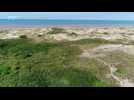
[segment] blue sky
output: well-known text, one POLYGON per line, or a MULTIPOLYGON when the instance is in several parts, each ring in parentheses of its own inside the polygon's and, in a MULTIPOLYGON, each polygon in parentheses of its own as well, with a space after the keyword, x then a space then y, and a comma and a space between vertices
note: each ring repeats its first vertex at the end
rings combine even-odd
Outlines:
POLYGON ((106 20, 110 19, 115 20, 134 20, 134 12, 0 12, 0 19, 11 17, 15 17, 15 16, 19 17, 23 17, 27 18, 28 16, 28 18, 33 17, 38 18, 42 17, 46 17, 48 19, 91 19, 106 20))

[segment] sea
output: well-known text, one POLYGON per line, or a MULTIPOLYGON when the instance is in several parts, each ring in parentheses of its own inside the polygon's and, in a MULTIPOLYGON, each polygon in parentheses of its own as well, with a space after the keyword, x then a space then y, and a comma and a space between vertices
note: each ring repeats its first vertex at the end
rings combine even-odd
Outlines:
POLYGON ((134 20, 69 20, 57 19, 59 20, 55 19, 0 19, 0 27, 37 27, 52 26, 134 26, 134 20))

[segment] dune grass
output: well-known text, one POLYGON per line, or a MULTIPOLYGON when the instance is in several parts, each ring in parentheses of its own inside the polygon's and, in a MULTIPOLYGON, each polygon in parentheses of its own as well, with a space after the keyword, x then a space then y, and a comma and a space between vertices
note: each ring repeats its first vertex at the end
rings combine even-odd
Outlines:
POLYGON ((2 29, 1 28, 0 33, 8 33, 10 31, 7 29, 2 29))
MULTIPOLYGON (((101 80, 98 76, 103 74, 105 74, 101 72, 94 66, 99 65, 95 61, 93 65, 91 62, 84 64, 82 60, 80 60, 78 56, 82 53, 81 49, 76 45, 77 46, 73 46, 70 44, 75 44, 92 43, 91 41, 85 40, 78 41, 69 43, 63 43, 65 42, 60 43, 48 42, 35 43, 29 39, 25 39, 23 38, 19 39, 0 40, 0 86, 3 87, 24 87, 22 86, 31 87, 45 87, 66 86, 95 86, 109 86, 106 80, 101 80), (89 69, 90 70, 85 70, 84 67, 88 65, 89 69), (80 63, 84 65, 79 67, 80 63)), ((100 43, 100 41, 97 42, 100 43)))
POLYGON ((62 28, 60 28, 54 27, 50 29, 52 30, 47 33, 48 34, 55 34, 62 33, 66 33, 66 30, 62 28))

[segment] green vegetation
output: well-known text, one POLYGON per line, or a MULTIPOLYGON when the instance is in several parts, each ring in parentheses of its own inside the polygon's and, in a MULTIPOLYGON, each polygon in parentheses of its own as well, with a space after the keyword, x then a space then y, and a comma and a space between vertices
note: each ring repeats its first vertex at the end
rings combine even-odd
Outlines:
POLYGON ((39 34, 38 37, 42 37, 43 36, 39 34))
POLYGON ((101 44, 112 43, 116 43, 114 42, 103 39, 97 38, 93 38, 95 39, 84 39, 73 41, 68 42, 68 43, 75 44, 81 44, 79 45, 88 44, 101 44))
MULTIPOLYGON (((110 69, 107 64, 113 64, 113 66, 117 68, 117 71, 113 73, 118 77, 123 79, 127 78, 133 81, 134 73, 134 57, 131 53, 132 51, 128 54, 124 52, 127 49, 121 50, 115 49, 111 47, 111 50, 105 48, 105 44, 116 44, 133 45, 134 43, 132 40, 128 41, 128 37, 124 36, 124 38, 120 39, 111 39, 107 40, 99 38, 94 38, 82 39, 79 38, 85 38, 89 36, 83 32, 83 34, 77 34, 77 31, 81 33, 81 29, 76 29, 75 32, 72 28, 69 30, 62 28, 54 27, 50 29, 41 29, 37 28, 33 29, 20 29, 15 31, 7 29, 0 29, 1 36, 0 43, 0 87, 61 87, 59 86, 66 87, 72 86, 79 87, 98 87, 115 86, 119 86, 117 80, 113 78, 110 74, 110 69), (19 38, 15 39, 6 39, 6 35, 10 38, 10 34, 15 36, 19 35, 19 38), (104 44, 104 48, 100 49, 94 49, 99 46, 104 44), (59 38, 64 38, 58 41, 58 36, 55 35, 59 33, 59 38), (84 51, 85 49, 84 57, 80 56, 84 51), (100 61, 98 59, 103 60, 106 64, 100 61), (10 33, 9 36, 6 33, 10 33), (88 55, 88 49, 90 53, 88 55), (68 41, 71 40, 73 41, 68 41), (87 54, 86 52, 87 49, 87 54)), ((91 32, 91 35, 93 32, 93 36, 105 35, 110 34, 106 32, 102 32, 97 29, 91 32)), ((132 35, 131 31, 126 34, 132 35)), ((126 33, 118 33, 124 35, 126 33)), ((131 45, 130 48, 131 51, 131 45)))
POLYGON ((55 27, 50 29, 52 30, 47 33, 48 34, 55 34, 62 33, 66 33, 66 30, 62 28, 57 28, 55 27))
POLYGON ((26 39, 28 37, 25 35, 20 35, 20 38, 22 38, 26 39))
POLYGON ((134 67, 133 69, 134 63, 134 57, 133 56, 127 55, 124 54, 121 59, 122 62, 116 66, 118 68, 117 73, 118 75, 122 77, 126 77, 130 78, 134 77, 134 71, 133 73, 134 67))
POLYGON ((108 35, 109 33, 108 32, 104 32, 103 34, 108 35))
POLYGON ((134 77, 134 71, 133 73, 134 69, 134 66, 133 68, 134 64, 134 56, 132 55, 127 54, 121 51, 118 51, 114 52, 110 52, 110 54, 103 58, 106 62, 114 64, 114 65, 117 69, 117 71, 115 73, 116 75, 122 78, 128 78, 129 80, 129 78, 133 80, 132 78, 134 77))
POLYGON ((73 32, 69 34, 68 35, 76 37, 78 36, 77 33, 73 32))
POLYGON ((0 33, 8 33, 10 31, 7 29, 2 29, 1 28, 0 33))
MULTIPOLYGON (((0 86, 3 87, 7 86, 10 87, 14 86, 19 87, 24 87, 22 86, 31 87, 38 87, 69 86, 110 86, 106 80, 102 79, 98 76, 103 76, 105 70, 101 70, 97 69, 98 63, 99 62, 89 60, 89 61, 86 60, 84 61, 78 57, 82 52, 78 45, 74 46, 70 44, 79 44, 88 43, 89 45, 93 43, 89 40, 81 40, 74 42, 66 43, 68 42, 57 43, 51 42, 47 42, 35 43, 31 40, 29 39, 21 38, 19 39, 0 40, 0 86)), ((100 40, 96 40, 97 43, 101 43, 100 40)))
MULTIPOLYGON (((122 75, 126 75, 127 71, 123 68, 121 68, 122 66, 120 67, 118 64, 117 68, 118 66, 118 70, 116 71, 117 75, 122 76, 122 75)), ((125 66, 123 66, 123 67, 124 67, 125 66)))

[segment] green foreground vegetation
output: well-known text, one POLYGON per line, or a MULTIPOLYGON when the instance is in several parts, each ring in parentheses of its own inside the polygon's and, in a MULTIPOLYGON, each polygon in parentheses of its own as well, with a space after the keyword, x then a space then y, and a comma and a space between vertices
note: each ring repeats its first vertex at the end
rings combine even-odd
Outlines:
POLYGON ((61 43, 47 42, 35 43, 31 40, 26 38, 19 38, 21 39, 16 39, 0 40, 0 87, 40 87, 71 86, 92 86, 90 87, 97 86, 111 86, 110 82, 106 81, 103 77, 104 73, 106 73, 110 70, 107 69, 109 68, 103 67, 98 68, 95 66, 100 65, 96 60, 90 60, 87 58, 82 59, 78 56, 82 53, 82 51, 79 46, 80 45, 87 45, 96 44, 109 43, 109 42, 104 40, 96 39, 95 40, 91 39, 80 40, 72 42, 59 42, 61 43))

